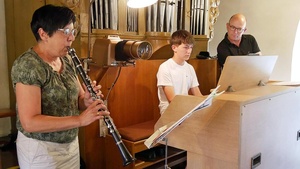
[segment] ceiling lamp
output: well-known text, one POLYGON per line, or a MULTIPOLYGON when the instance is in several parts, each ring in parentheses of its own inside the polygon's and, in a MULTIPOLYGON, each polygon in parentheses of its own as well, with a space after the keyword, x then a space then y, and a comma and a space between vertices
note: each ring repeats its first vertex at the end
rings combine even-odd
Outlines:
POLYGON ((157 2, 159 0, 128 0, 127 5, 128 7, 133 8, 141 8, 149 6, 157 2))

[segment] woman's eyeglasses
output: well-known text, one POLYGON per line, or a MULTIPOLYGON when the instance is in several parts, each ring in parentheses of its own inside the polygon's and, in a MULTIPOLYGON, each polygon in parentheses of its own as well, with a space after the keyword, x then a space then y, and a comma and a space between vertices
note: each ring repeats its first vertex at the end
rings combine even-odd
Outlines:
POLYGON ((70 36, 71 34, 76 37, 78 33, 78 30, 76 29, 65 28, 63 29, 59 29, 57 30, 63 32, 66 36, 70 36))

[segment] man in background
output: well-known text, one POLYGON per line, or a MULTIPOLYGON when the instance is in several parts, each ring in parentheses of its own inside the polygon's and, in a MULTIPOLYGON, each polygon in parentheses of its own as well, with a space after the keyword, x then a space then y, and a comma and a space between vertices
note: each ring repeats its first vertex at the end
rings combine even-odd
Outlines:
POLYGON ((262 54, 256 40, 253 35, 247 34, 243 34, 247 31, 246 24, 246 19, 244 15, 237 13, 239 14, 234 14, 226 25, 227 31, 224 38, 219 44, 217 48, 217 50, 218 62, 222 68, 224 64, 227 57, 227 56, 246 55, 262 55, 262 54))

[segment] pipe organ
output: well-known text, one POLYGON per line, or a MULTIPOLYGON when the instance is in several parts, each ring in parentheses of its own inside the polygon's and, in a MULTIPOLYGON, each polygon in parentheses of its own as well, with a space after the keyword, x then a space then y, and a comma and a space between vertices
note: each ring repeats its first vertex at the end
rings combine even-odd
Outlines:
MULTIPOLYGON (((146 32, 173 32, 179 29, 186 29, 184 25, 186 21, 185 17, 185 13, 187 13, 189 19, 190 25, 190 32, 194 35, 205 35, 207 31, 207 18, 209 9, 208 7, 209 5, 207 0, 192 0, 188 3, 184 2, 187 0, 158 0, 158 2, 150 6, 146 7, 145 11, 146 13, 145 17, 146 23, 146 32), (185 5, 189 5, 188 9, 185 5)), ((105 29, 118 30, 118 8, 119 8, 117 0, 94 0, 90 8, 92 17, 91 18, 91 27, 94 29, 105 29)), ((139 10, 135 8, 126 7, 127 29, 128 32, 138 32, 138 22, 139 10)))

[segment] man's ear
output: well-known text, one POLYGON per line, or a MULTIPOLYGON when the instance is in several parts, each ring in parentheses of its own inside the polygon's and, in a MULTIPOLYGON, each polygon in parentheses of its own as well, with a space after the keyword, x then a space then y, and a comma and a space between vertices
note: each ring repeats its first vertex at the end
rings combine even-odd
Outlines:
POLYGON ((47 40, 49 37, 47 32, 46 32, 41 28, 39 28, 38 31, 38 33, 41 39, 43 40, 47 40))
POLYGON ((229 27, 230 27, 229 23, 226 23, 226 30, 229 31, 229 27))

